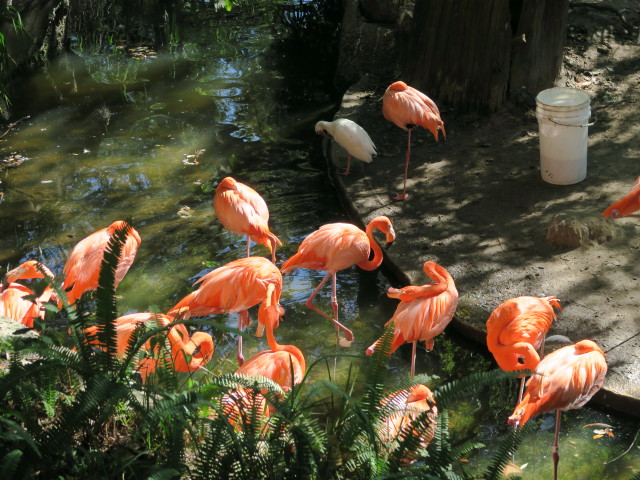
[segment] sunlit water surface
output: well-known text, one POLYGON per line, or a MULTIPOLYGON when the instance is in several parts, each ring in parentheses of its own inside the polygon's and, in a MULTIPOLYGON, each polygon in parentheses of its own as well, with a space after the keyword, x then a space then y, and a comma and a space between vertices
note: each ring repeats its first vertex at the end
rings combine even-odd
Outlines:
MULTIPOLYGON (((228 174, 250 185, 264 197, 270 209, 272 229, 285 244, 278 252, 278 263, 294 253, 303 237, 326 222, 349 221, 338 202, 322 152, 321 141, 313 132, 314 122, 332 117, 335 100, 325 93, 303 102, 288 95, 290 85, 269 53, 275 35, 268 21, 258 18, 222 22, 212 15, 181 29, 182 41, 171 48, 136 59, 126 54, 78 52, 51 67, 47 75, 37 73, 24 80, 17 107, 29 115, 0 144, 2 158, 17 153, 28 158, 20 167, 2 172, 0 215, 0 263, 4 269, 30 258, 38 258, 59 274, 70 250, 80 239, 118 219, 130 218, 143 240, 134 265, 118 288, 118 312, 166 311, 191 289, 190 284, 204 272, 244 255, 246 240, 223 229, 213 213, 211 201, 217 182, 228 174), (196 166, 193 155, 203 149, 196 166)), ((276 333, 280 343, 297 345, 305 354, 308 362, 337 353, 361 354, 381 333, 383 323, 392 315, 396 303, 384 296, 389 281, 379 272, 368 273, 352 268, 338 274, 338 295, 341 320, 354 331, 356 342, 348 351, 336 347, 334 330, 328 321, 304 307, 305 300, 325 274, 301 269, 286 277, 282 302, 287 314, 276 333)), ((606 464, 627 450, 639 426, 638 422, 587 408, 564 415, 561 444, 561 479, 628 478, 640 467, 640 456, 636 445, 619 460, 606 464), (581 427, 594 422, 610 425, 615 436, 594 437, 596 427, 581 427)), ((470 472, 485 464, 497 440, 507 434, 506 417, 515 397, 516 384, 490 392, 480 392, 451 413, 454 438, 478 438, 488 446, 459 466, 470 472)), ((418 371, 438 375, 437 383, 494 367, 486 358, 445 333, 436 340, 434 352, 419 351, 418 371)), ((513 463, 524 468, 522 474, 527 479, 550 478, 554 415, 545 415, 538 430, 518 450, 513 463)), ((209 365, 215 371, 232 371, 235 367, 235 337, 213 329, 216 340, 216 360, 209 365)), ((389 380, 391 384, 408 373, 409 348, 403 348, 391 358, 389 380)), ((336 366, 339 380, 344 378, 350 361, 362 369, 367 359, 339 359, 336 366)), ((266 348, 265 340, 246 339, 245 357, 266 348)), ((330 312, 329 285, 316 297, 319 307, 330 312)), ((211 320, 237 326, 235 315, 221 315, 211 320)), ((319 366, 311 372, 312 379, 326 378, 326 368, 319 366)), ((267 256, 265 247, 256 246, 253 253, 267 256)))

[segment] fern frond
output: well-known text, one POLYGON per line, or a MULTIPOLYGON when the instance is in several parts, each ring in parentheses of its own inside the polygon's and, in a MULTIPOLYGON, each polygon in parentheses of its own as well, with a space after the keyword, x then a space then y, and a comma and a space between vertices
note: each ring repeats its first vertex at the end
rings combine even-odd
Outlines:
POLYGON ((533 433, 538 426, 536 421, 531 421, 526 423, 523 427, 511 431, 505 438, 501 440, 494 452, 491 462, 483 477, 487 480, 498 480, 502 478, 502 474, 506 466, 510 461, 513 454, 525 438, 533 433))

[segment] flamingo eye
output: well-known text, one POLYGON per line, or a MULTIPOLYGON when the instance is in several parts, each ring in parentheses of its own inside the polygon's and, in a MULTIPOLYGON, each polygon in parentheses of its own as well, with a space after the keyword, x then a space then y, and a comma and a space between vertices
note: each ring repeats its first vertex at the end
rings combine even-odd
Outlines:
POLYGON ((613 209, 611 213, 611 217, 615 219, 618 218, 619 218, 619 211, 617 209, 613 209))

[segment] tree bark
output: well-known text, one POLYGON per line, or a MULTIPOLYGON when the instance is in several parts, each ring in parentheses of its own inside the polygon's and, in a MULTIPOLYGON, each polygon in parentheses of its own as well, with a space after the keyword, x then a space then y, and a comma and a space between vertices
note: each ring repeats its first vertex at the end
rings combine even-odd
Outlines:
POLYGON ((415 6, 413 30, 403 43, 402 68, 406 82, 421 90, 438 102, 446 103, 458 111, 495 111, 500 109, 510 94, 524 88, 534 96, 541 89, 552 86, 559 71, 566 31, 568 11, 568 0, 456 0, 420 0, 415 6))

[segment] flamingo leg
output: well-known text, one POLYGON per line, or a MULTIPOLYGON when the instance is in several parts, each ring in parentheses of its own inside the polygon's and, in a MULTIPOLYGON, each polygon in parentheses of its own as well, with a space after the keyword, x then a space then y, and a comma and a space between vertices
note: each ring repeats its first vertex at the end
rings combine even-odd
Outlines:
POLYGON ((558 480, 557 479, 559 456, 558 452, 559 436, 559 430, 561 418, 560 410, 556 410, 555 429, 555 433, 554 442, 552 450, 552 454, 554 465, 554 480, 558 480))
POLYGON ((276 246, 277 244, 276 239, 273 235, 269 235, 269 240, 271 244, 271 252, 272 256, 271 257, 272 263, 276 264, 276 246))
POLYGON ((410 374, 412 377, 415 376, 415 364, 417 349, 417 341, 413 341, 412 344, 412 352, 411 367, 410 374))
POLYGON ((248 234, 246 237, 247 244, 246 247, 246 256, 249 257, 250 255, 250 238, 248 234))
POLYGON ((409 197, 406 193, 406 182, 407 180, 409 163, 411 151, 411 129, 408 129, 408 144, 405 156, 405 167, 403 183, 403 192, 400 194, 396 194, 393 199, 397 201, 404 201, 409 197))
POLYGON ((337 301, 335 290, 335 281, 336 273, 329 272, 323 279, 318 286, 312 293, 310 297, 306 300, 306 306, 310 309, 318 313, 331 321, 338 328, 345 332, 345 336, 348 341, 353 341, 353 334, 350 330, 340 323, 335 319, 313 305, 313 300, 317 294, 320 289, 322 288, 329 278, 329 276, 333 276, 334 280, 334 287, 332 299, 332 306, 334 309, 334 315, 338 316, 337 315, 337 310, 338 306, 337 301), (334 300, 335 298, 335 306, 333 306, 334 300))
MULTIPOLYGON (((244 327, 248 325, 250 320, 248 315, 248 311, 244 310, 239 313, 238 318, 238 329, 242 332, 244 327)), ((238 347, 237 359, 239 367, 240 365, 241 367, 245 360, 242 351, 243 343, 243 339, 242 335, 238 335, 237 345, 238 347)))
POLYGON ((338 171, 338 174, 346 176, 350 174, 350 162, 351 156, 349 153, 348 158, 347 165, 345 169, 341 170, 338 171))

